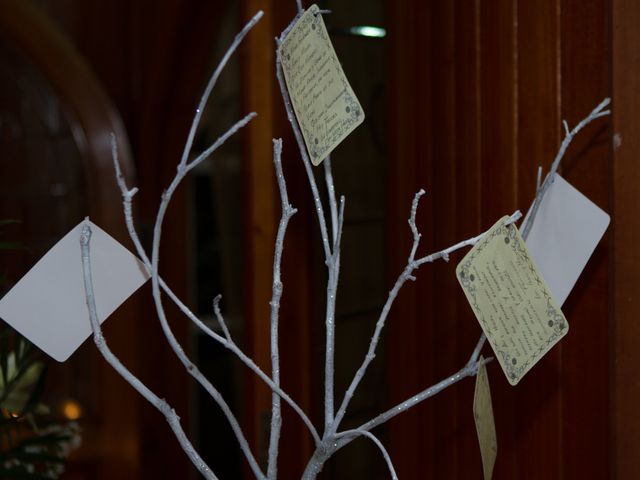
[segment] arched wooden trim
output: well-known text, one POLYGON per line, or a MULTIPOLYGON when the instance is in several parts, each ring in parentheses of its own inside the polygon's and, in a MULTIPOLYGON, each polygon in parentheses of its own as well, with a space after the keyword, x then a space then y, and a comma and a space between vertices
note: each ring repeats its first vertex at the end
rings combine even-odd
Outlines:
POLYGON ((106 180, 114 177, 111 155, 110 132, 116 133, 120 158, 125 174, 130 183, 134 178, 134 168, 129 144, 122 119, 91 69, 73 45, 46 15, 30 2, 18 0, 0 0, 0 37, 19 50, 29 59, 50 85, 67 116, 75 141, 79 148, 84 166, 87 189, 89 193, 89 207, 91 216, 99 223, 114 232, 124 232, 119 192, 114 181, 106 180))
MULTIPOLYGON (((49 18, 32 3, 19 0, 0 0, 0 38, 27 58, 47 82, 65 115, 81 157, 87 194, 87 212, 95 222, 121 241, 128 241, 121 205, 120 193, 116 184, 111 155, 111 131, 116 135, 120 160, 129 185, 133 185, 135 180, 131 151, 122 118, 90 67, 73 45, 49 18)), ((99 393, 94 396, 91 418, 86 421, 83 437, 83 446, 75 455, 75 464, 70 466, 72 471, 81 471, 97 479, 120 478, 139 478, 141 465, 140 421, 138 408, 140 401, 134 391, 101 359, 97 351, 85 350, 78 353, 80 362, 86 362, 93 382, 84 388, 98 389, 99 393)), ((126 364, 135 371, 140 355, 137 333, 141 308, 140 300, 132 299, 115 316, 109 324, 106 332, 111 347, 126 364)))

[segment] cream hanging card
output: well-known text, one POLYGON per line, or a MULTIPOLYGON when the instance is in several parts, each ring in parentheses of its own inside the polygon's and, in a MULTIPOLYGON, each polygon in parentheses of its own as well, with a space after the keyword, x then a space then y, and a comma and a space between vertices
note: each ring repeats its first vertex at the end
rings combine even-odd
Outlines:
POLYGON ((473 410, 483 467, 484 479, 489 480, 491 479, 497 453, 497 442, 490 388, 486 366, 481 356, 476 378, 475 391, 474 395, 473 410))
POLYGON ((456 274, 466 296, 510 384, 514 385, 568 332, 568 324, 560 308, 552 296, 530 255, 516 225, 505 225, 508 216, 497 222, 457 266, 456 274))
POLYGON ((364 119, 364 113, 345 75, 331 42, 321 14, 317 5, 312 5, 299 19, 282 43, 279 53, 290 98, 313 165, 319 165, 364 119))

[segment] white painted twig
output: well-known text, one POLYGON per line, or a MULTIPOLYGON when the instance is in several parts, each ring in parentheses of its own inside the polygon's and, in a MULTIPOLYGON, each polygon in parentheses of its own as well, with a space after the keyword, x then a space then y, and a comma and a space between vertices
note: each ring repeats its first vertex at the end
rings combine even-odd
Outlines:
POLYGON ((335 246, 337 239, 338 215, 338 211, 336 197, 335 187, 332 172, 332 167, 330 155, 329 154, 323 162, 324 171, 326 187, 327 187, 328 200, 330 208, 333 238, 332 240, 335 246))
POLYGON ((333 421, 334 413, 335 359, 335 314, 340 264, 340 245, 339 240, 343 226, 344 204, 344 197, 341 198, 341 215, 338 214, 338 209, 330 156, 327 156, 323 162, 328 201, 330 207, 332 228, 332 255, 326 262, 328 270, 328 280, 326 302, 325 324, 326 328, 325 367, 325 432, 333 421))
POLYGON ((208 82, 202 95, 194 116, 180 162, 179 166, 185 166, 191 153, 195 135, 200 123, 201 117, 210 95, 220 75, 230 58, 236 50, 250 30, 254 27, 264 14, 262 11, 258 11, 237 35, 232 43, 225 53, 208 82))
POLYGON ((484 345, 486 340, 486 336, 481 336, 476 345, 468 362, 468 363, 472 363, 477 361, 480 355, 480 353, 484 345))
POLYGON ((219 304, 222 297, 219 293, 213 300, 213 309, 215 317, 227 341, 232 341, 232 338, 230 332, 222 315, 219 304))
MULTIPOLYGON (((400 290, 406 281, 414 278, 412 272, 422 265, 440 259, 448 260, 449 254, 459 249, 476 244, 486 232, 430 255, 417 259, 415 257, 421 236, 416 226, 415 220, 419 199, 425 192, 421 190, 415 195, 412 205, 409 223, 413 236, 413 243, 406 267, 399 276, 390 292, 380 315, 366 355, 360 367, 356 373, 344 396, 343 400, 336 414, 331 430, 334 434, 339 427, 357 387, 364 376, 369 365, 374 358, 381 332, 391 308, 400 290)), ((508 223, 512 223, 521 217, 520 212, 516 212, 509 218, 508 223)))
POLYGON ((537 171, 536 184, 536 189, 535 191, 537 197, 541 187, 542 171, 542 166, 539 166, 537 171))
MULTIPOLYGON (((278 228, 275 245, 273 272, 272 298, 270 303, 271 311, 271 345, 272 379, 275 385, 280 386, 280 365, 278 339, 278 331, 280 302, 283 290, 283 285, 281 279, 281 263, 284 247, 285 234, 290 218, 298 211, 290 205, 288 197, 285 178, 283 172, 281 159, 282 147, 282 139, 274 140, 274 163, 277 181, 280 193, 282 213, 278 228)), ((268 454, 268 461, 267 476, 269 480, 275 480, 277 476, 277 463, 280 434, 282 422, 280 396, 273 391, 272 396, 272 409, 270 435, 268 454)))
MULTIPOLYGON (((611 114, 610 110, 602 110, 610 104, 610 98, 605 98, 590 114, 577 124, 573 130, 570 130, 567 121, 563 120, 563 125, 565 133, 565 137, 562 142, 546 177, 542 185, 540 182, 542 171, 542 167, 538 168, 535 197, 523 222, 521 229, 522 238, 526 241, 528 237, 544 195, 549 187, 553 182, 554 176, 560 165, 566 151, 576 134, 583 128, 592 121, 596 119, 611 114)), ((484 342, 486 337, 484 333, 481 333, 480 342, 484 342)))
POLYGON ((363 436, 369 439, 377 446, 381 453, 386 463, 392 480, 398 480, 396 472, 390 457, 386 449, 377 437, 370 432, 365 430, 356 429, 352 430, 348 430, 340 433, 336 435, 336 439, 340 439, 344 437, 356 439, 359 436, 363 436))
POLYGON ((357 429, 368 431, 386 422, 397 415, 430 398, 463 379, 467 377, 475 375, 481 363, 487 363, 493 359, 490 357, 479 361, 476 359, 467 363, 463 368, 454 374, 431 386, 410 398, 398 404, 390 409, 358 427, 357 429))
MULTIPOLYGON (((112 138, 112 148, 114 152, 114 163, 116 167, 116 175, 124 200, 125 217, 129 233, 141 258, 149 270, 151 274, 153 296, 159 320, 164 333, 170 345, 188 372, 209 394, 219 406, 223 412, 236 436, 241 449, 257 479, 265 477, 251 452, 249 446, 237 420, 222 396, 189 359, 173 333, 168 323, 160 297, 160 282, 164 285, 165 292, 168 288, 159 277, 157 260, 150 262, 135 230, 132 215, 131 200, 137 189, 128 189, 122 176, 115 147, 115 139, 112 138)), ((159 211, 164 215, 172 194, 181 179, 185 176, 189 169, 188 166, 178 170, 171 189, 163 197, 159 211)), ((211 330, 198 320, 197 324, 203 327, 217 338, 224 344, 231 343, 211 330)), ((236 130, 248 122, 250 118, 246 117, 242 121, 237 123, 231 130, 236 130)), ((214 145, 221 145, 230 135, 228 130, 214 145)), ((161 225, 157 223, 154 235, 159 235, 161 231, 161 225)), ((176 296, 169 295, 173 300, 176 296)), ((157 246, 154 237, 154 246, 157 246)))
POLYGON ((90 243, 92 232, 88 224, 82 228, 80 240, 83 275, 85 294, 89 317, 93 333, 94 341, 98 349, 105 359, 118 373, 124 379, 150 403, 164 415, 182 448, 198 471, 206 478, 210 480, 218 479, 192 446, 180 424, 180 419, 171 406, 163 399, 154 394, 150 389, 125 367, 109 349, 102 333, 100 324, 98 320, 92 279, 90 255, 90 243))
POLYGON ((294 134, 301 155, 312 194, 321 232, 322 242, 326 261, 331 257, 331 250, 325 216, 316 181, 314 176, 311 162, 308 155, 301 131, 293 110, 284 77, 280 55, 280 47, 286 36, 297 20, 297 16, 292 23, 288 26, 276 40, 277 45, 276 58, 276 74, 288 119, 294 134))
MULTIPOLYGON (((209 394, 221 408, 230 424, 238 440, 240 447, 248 462, 256 478, 265 478, 235 417, 221 395, 206 378, 189 358, 175 336, 168 322, 162 302, 159 272, 159 252, 163 221, 174 192, 196 161, 200 161, 204 158, 201 154, 195 161, 188 164, 180 164, 177 172, 169 187, 163 194, 156 218, 153 236, 150 272, 151 276, 152 295, 160 324, 164 334, 170 346, 187 371, 209 394)), ((211 154, 238 130, 248 123, 254 115, 250 114, 237 123, 217 140, 207 151, 211 154)))
MULTIPOLYGON (((316 445, 320 443, 319 434, 306 414, 294 400, 278 386, 274 384, 271 378, 267 375, 229 338, 224 338, 212 330, 193 313, 174 293, 161 277, 159 277, 160 285, 163 290, 186 317, 204 333, 231 351, 243 363, 250 369, 275 392, 290 405, 306 425, 314 439, 316 445)), ((151 263, 145 251, 135 228, 135 223, 133 218, 132 205, 133 196, 138 192, 137 188, 128 189, 121 170, 118 157, 115 137, 112 133, 112 156, 117 180, 123 199, 123 208, 125 215, 125 221, 129 235, 133 242, 137 252, 147 269, 151 270, 151 263)), ((223 322, 222 315, 218 312, 223 322)))
MULTIPOLYGON (((297 18, 286 28, 276 40, 277 45, 276 60, 276 73, 287 116, 296 139, 313 197, 320 228, 326 264, 328 269, 327 292, 327 305, 325 317, 326 332, 325 367, 325 432, 333 422, 334 416, 334 363, 335 303, 340 264, 339 255, 339 248, 332 252, 324 211, 310 160, 291 102, 284 77, 280 55, 280 46, 295 23, 297 18)), ((333 191, 333 179, 329 176, 325 176, 326 180, 333 191)), ((329 197, 335 200, 335 195, 330 191, 329 197)), ((330 166, 324 171, 330 173, 330 166)))
POLYGON ((610 98, 605 98, 589 115, 582 120, 570 131, 567 122, 563 121, 565 132, 565 136, 547 175, 541 187, 538 189, 529 213, 522 227, 522 237, 526 239, 535 219, 540 204, 547 190, 553 182, 554 176, 558 169, 568 147, 575 136, 587 125, 595 119, 609 115, 611 112, 605 109, 610 103, 610 98))

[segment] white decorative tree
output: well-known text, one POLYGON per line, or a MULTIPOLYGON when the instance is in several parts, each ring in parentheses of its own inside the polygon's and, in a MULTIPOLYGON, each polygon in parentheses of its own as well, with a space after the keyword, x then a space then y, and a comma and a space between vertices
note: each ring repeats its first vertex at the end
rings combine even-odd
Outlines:
MULTIPOLYGON (((335 310, 340 263, 340 248, 346 198, 337 199, 334 187, 330 159, 326 159, 323 163, 330 215, 331 233, 299 126, 293 111, 284 79, 280 59, 277 58, 276 70, 282 96, 306 172, 319 223, 328 277, 326 292, 326 336, 324 398, 324 426, 319 430, 299 406, 280 386, 278 338, 279 307, 283 289, 280 268, 288 222, 297 211, 289 203, 281 160, 282 140, 273 140, 273 158, 282 207, 275 245, 271 307, 271 374, 264 373, 234 342, 219 308, 220 296, 214 299, 214 312, 222 334, 217 333, 202 322, 172 291, 159 275, 159 251, 164 217, 176 188, 192 169, 207 159, 229 138, 251 121, 256 114, 250 113, 235 124, 202 153, 191 159, 193 140, 209 96, 223 68, 242 40, 263 15, 259 11, 240 32, 219 63, 206 87, 196 111, 175 177, 162 196, 154 227, 151 256, 144 250, 136 231, 132 210, 132 200, 138 189, 127 187, 121 172, 114 140, 113 155, 117 181, 122 194, 125 219, 130 236, 140 257, 151 274, 152 292, 158 317, 164 333, 173 350, 188 372, 210 395, 225 415, 254 476, 258 479, 276 479, 281 425, 281 403, 287 403, 303 421, 314 441, 315 449, 303 474, 303 479, 314 479, 334 453, 358 437, 368 438, 378 447, 387 464, 391 478, 397 478, 392 462, 385 448, 371 430, 465 378, 476 375, 485 338, 481 336, 467 362, 460 370, 364 423, 353 430, 340 430, 341 424, 353 396, 373 359, 388 315, 399 292, 407 280, 415 280, 414 274, 420 266, 440 259, 447 261, 453 252, 478 243, 484 233, 429 255, 418 256, 421 235, 416 224, 416 213, 419 201, 425 193, 422 189, 413 198, 408 223, 414 237, 405 267, 399 275, 381 311, 365 357, 336 409, 334 389, 334 367, 335 310), (183 314, 203 332, 226 348, 259 377, 272 391, 272 410, 268 457, 266 469, 255 458, 236 418, 222 396, 185 353, 168 324, 163 304, 163 294, 179 307, 183 314)), ((180 424, 178 415, 165 400, 161 399, 128 370, 109 349, 103 336, 96 312, 91 271, 90 245, 91 231, 87 225, 80 238, 86 297, 94 340, 100 352, 119 374, 164 415, 184 451, 201 474, 208 479, 218 478, 192 446, 180 424)), ((540 183, 541 177, 539 169, 537 191, 527 223, 522 227, 525 239, 537 211, 538 206, 572 139, 587 123, 610 112, 605 109, 610 99, 606 99, 571 131, 565 121, 566 136, 544 182, 540 183)), ((301 1, 297 0, 298 15, 276 40, 279 46, 303 12, 301 1)), ((522 216, 518 210, 510 216, 508 223, 516 222, 522 216)))

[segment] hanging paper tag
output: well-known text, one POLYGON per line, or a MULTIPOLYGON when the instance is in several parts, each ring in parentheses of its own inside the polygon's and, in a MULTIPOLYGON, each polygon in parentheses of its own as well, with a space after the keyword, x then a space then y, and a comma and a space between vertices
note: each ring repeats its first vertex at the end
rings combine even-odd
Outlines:
POLYGON ((515 225, 504 225, 508 217, 504 217, 494 225, 480 241, 463 259, 457 266, 456 274, 466 296, 510 384, 515 386, 522 378, 568 331, 568 324, 560 308, 556 303, 532 259, 515 225))
POLYGON ((591 255, 607 228, 611 218, 602 210, 560 176, 556 174, 552 183, 543 197, 533 224, 530 230, 526 243, 531 255, 559 305, 562 305, 574 286, 591 255))
POLYGON ((136 290, 149 279, 149 275, 143 264, 123 246, 96 225, 86 220, 73 229, 48 251, 28 273, 0 300, 0 317, 26 338, 50 356, 61 362, 66 360, 84 341, 92 332, 85 296, 81 256, 80 237, 82 227, 88 223, 92 230, 90 249, 92 274, 98 318, 101 323, 136 290))
POLYGON ((497 453, 497 442, 490 388, 486 366, 480 357, 480 364, 476 376, 476 380, 473 407, 473 411, 481 455, 485 480, 491 479, 497 453))
POLYGON ((279 55, 292 105, 302 132, 313 165, 319 165, 343 139, 347 137, 364 119, 364 113, 346 77, 330 40, 321 14, 317 5, 312 5, 301 17, 283 41, 279 51, 279 55))

